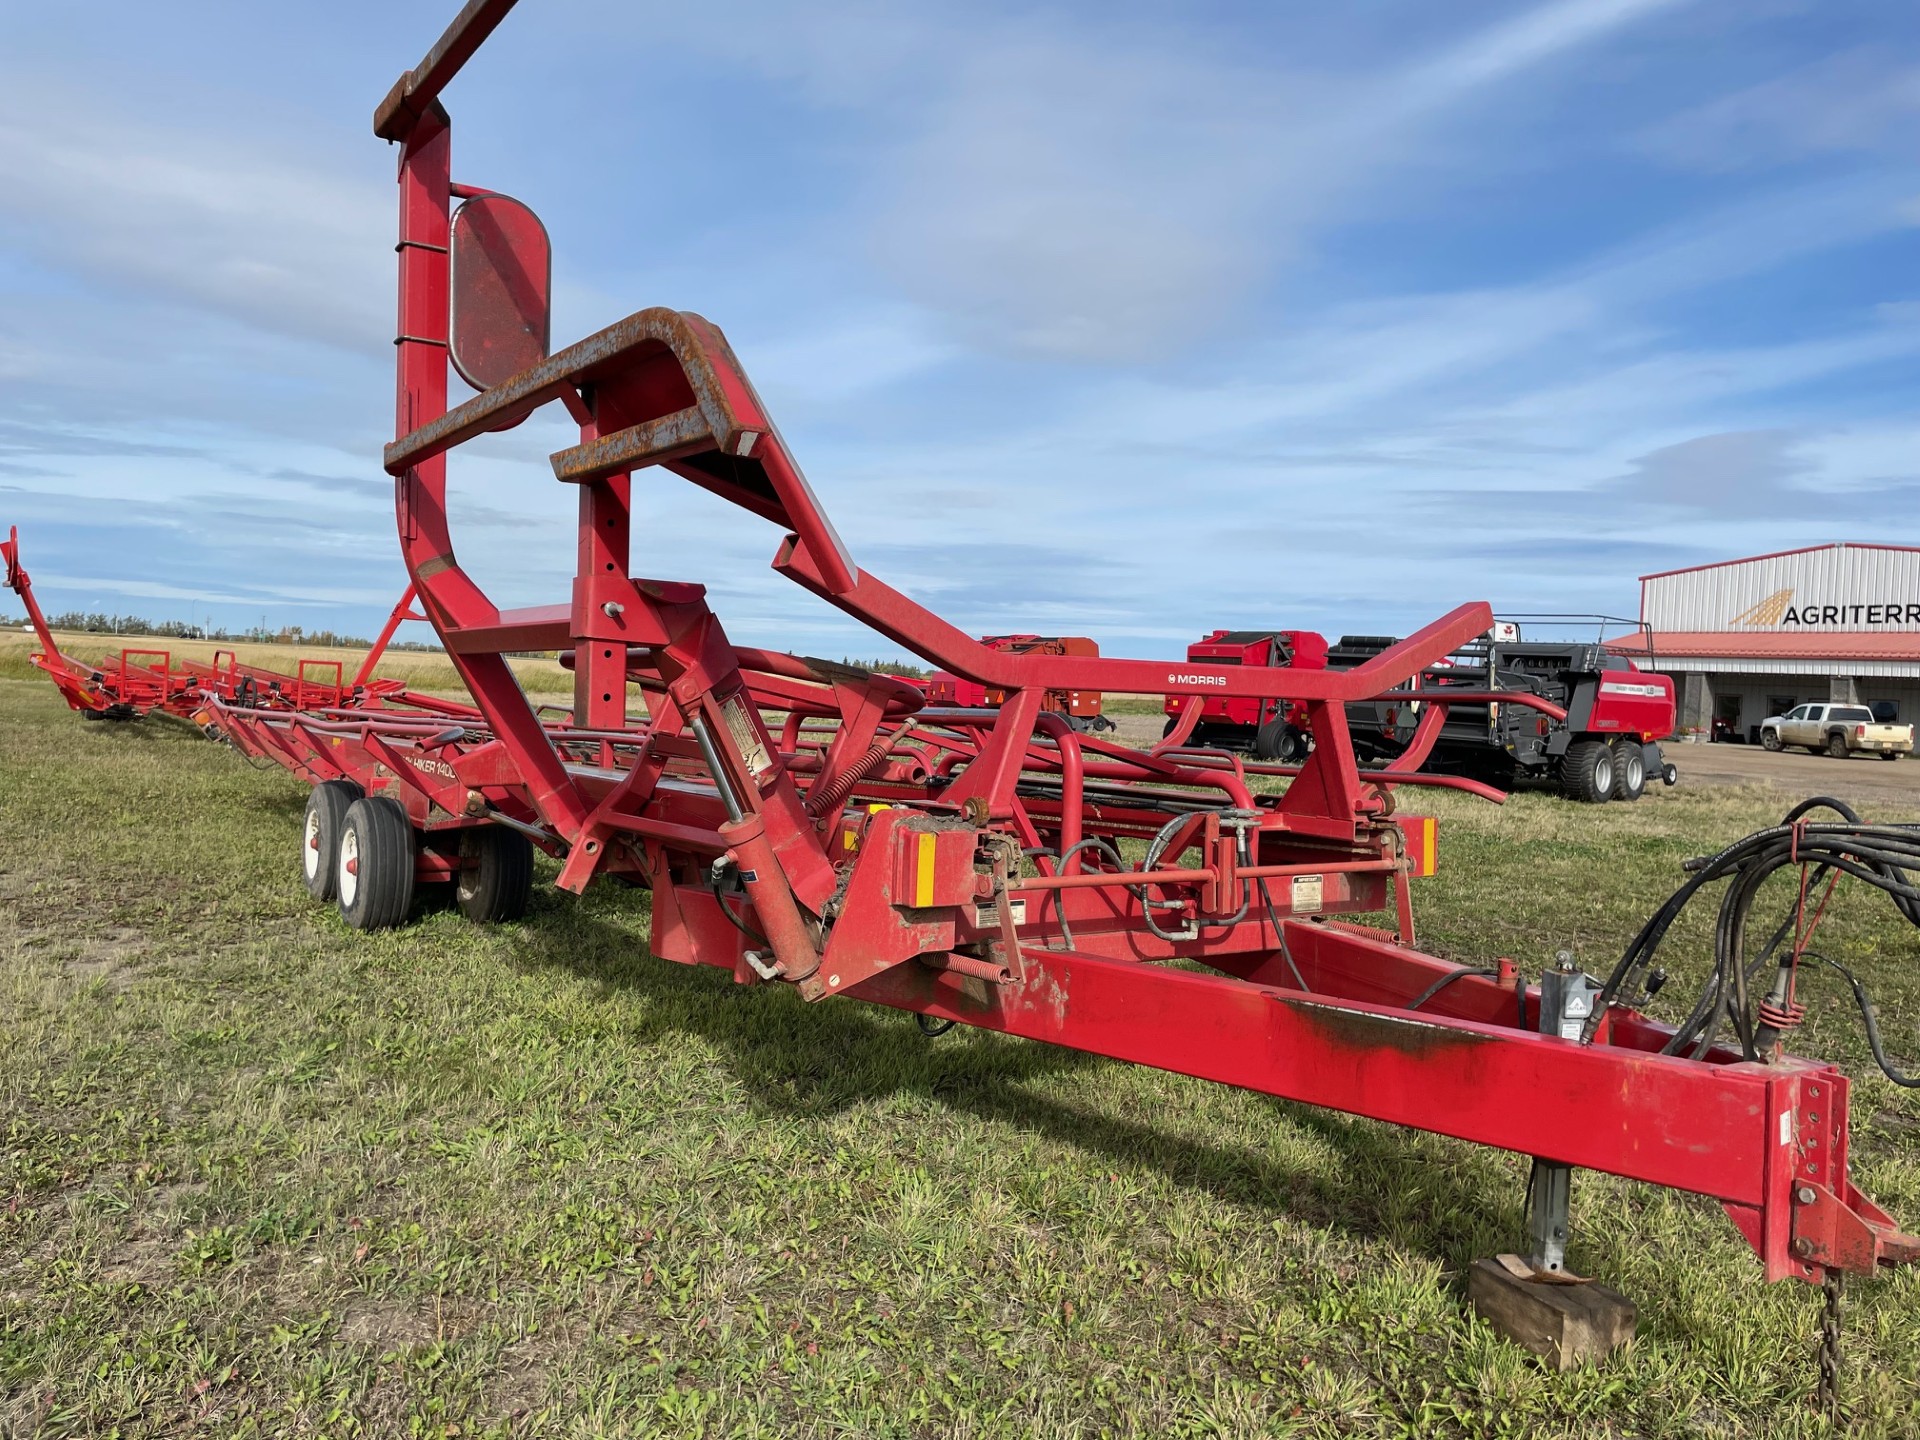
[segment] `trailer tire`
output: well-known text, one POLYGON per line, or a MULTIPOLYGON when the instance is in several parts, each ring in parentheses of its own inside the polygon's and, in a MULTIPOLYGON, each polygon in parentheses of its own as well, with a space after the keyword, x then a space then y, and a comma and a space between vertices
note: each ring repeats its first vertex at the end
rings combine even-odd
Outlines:
POLYGON ((504 826, 492 825, 464 831, 461 844, 462 866, 455 886, 458 906, 470 921, 487 924, 517 920, 525 914, 530 900, 534 867, 533 848, 527 837, 504 826))
POLYGON ((1826 747, 1826 752, 1830 757, 1843 760, 1849 758, 1849 751, 1844 733, 1836 730, 1829 735, 1826 747))
POLYGON ((1611 792, 1613 800, 1637 801, 1645 791, 1647 776, 1644 753, 1639 742, 1624 740, 1614 744, 1614 774, 1611 792))
POLYGON ((1612 746, 1601 740, 1583 740, 1571 745, 1562 761, 1560 774, 1562 789, 1572 798, 1587 803, 1604 803, 1613 797, 1616 765, 1612 746))
POLYGON ((387 795, 357 799, 346 811, 341 834, 337 869, 338 903, 343 920, 354 929, 366 931, 397 926, 405 920, 413 898, 416 837, 403 806, 387 795))
POLYGON ((310 793, 302 823, 301 858, 304 883, 311 898, 322 903, 336 899, 338 879, 338 850, 346 812, 353 803, 363 797, 363 791, 354 781, 330 780, 315 785, 310 793))

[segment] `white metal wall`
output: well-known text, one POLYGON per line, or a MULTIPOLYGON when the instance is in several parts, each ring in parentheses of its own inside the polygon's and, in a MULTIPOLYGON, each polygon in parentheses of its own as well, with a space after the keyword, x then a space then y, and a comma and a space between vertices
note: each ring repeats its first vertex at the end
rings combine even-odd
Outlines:
POLYGON ((1870 632, 1920 632, 1920 551, 1839 544, 1801 553, 1736 562, 1649 578, 1643 582, 1642 616, 1657 631, 1724 631, 1737 633, 1870 632))

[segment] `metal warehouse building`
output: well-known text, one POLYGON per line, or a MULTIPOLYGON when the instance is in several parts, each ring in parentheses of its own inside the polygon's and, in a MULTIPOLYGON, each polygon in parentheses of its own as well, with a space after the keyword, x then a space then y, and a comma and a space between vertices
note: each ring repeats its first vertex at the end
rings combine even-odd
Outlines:
POLYGON ((1651 631, 1651 659, 1644 636, 1621 637, 1609 647, 1675 679, 1681 729, 1754 742, 1760 721, 1806 702, 1854 702, 1892 709, 1898 721, 1920 721, 1920 547, 1839 543, 1641 576, 1641 620, 1651 631))

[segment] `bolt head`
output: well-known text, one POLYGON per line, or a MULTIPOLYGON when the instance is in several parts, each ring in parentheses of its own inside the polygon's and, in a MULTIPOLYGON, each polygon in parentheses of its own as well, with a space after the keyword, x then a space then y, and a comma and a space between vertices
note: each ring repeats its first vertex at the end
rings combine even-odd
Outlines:
POLYGON ((1806 1237, 1799 1237, 1793 1240, 1791 1248, 1795 1255, 1804 1258, 1810 1256, 1813 1249, 1812 1241, 1806 1237))
POLYGON ((1803 1185, 1795 1190, 1795 1199, 1797 1203, 1804 1205, 1812 1204, 1816 1198, 1816 1193, 1812 1187, 1803 1185))

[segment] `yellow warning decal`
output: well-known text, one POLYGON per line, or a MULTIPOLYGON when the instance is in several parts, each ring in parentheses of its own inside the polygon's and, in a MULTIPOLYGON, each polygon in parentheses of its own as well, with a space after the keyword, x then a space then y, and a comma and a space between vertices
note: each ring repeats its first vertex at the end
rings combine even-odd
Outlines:
POLYGON ((936 835, 929 832, 917 835, 917 848, 915 872, 915 907, 921 908, 930 907, 933 903, 936 863, 936 835))

